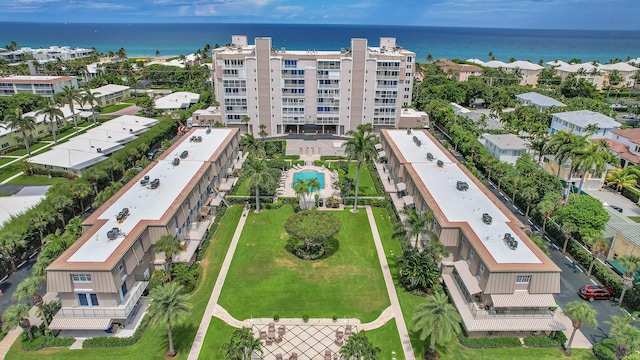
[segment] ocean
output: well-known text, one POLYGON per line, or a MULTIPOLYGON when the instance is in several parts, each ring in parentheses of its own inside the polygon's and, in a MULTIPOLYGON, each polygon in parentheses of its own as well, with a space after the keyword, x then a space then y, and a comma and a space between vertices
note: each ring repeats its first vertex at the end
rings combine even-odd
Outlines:
POLYGON ((428 53, 434 58, 457 58, 461 59, 478 58, 486 62, 491 51, 497 60, 508 61, 511 57, 522 60, 538 61, 565 60, 576 58, 586 61, 598 60, 602 63, 614 58, 640 58, 640 31, 535 30, 521 29, 492 29, 482 28, 350 25, 237 24, 114 24, 42 23, 0 23, 0 47, 14 41, 20 46, 36 48, 54 45, 91 48, 96 47, 100 52, 116 51, 123 47, 129 56, 154 56, 157 49, 163 56, 188 54, 207 45, 230 43, 231 35, 247 35, 251 44, 255 37, 271 37, 274 47, 296 50, 336 50, 350 46, 350 38, 368 38, 370 46, 379 46, 379 37, 395 37, 397 44, 416 53, 418 61, 424 61, 428 53))

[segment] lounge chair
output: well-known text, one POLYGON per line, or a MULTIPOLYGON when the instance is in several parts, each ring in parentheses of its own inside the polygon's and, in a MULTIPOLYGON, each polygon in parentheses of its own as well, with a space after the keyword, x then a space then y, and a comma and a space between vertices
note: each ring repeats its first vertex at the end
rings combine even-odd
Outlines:
POLYGON ((289 356, 289 360, 297 360, 298 358, 298 354, 296 352, 292 352, 290 358, 289 356))
POLYGON ((342 338, 334 340, 334 343, 339 346, 342 346, 344 342, 342 338))
POLYGON ((283 357, 281 353, 277 353, 276 355, 275 353, 276 359, 277 360, 283 360, 283 357))
POLYGON ((269 346, 273 344, 273 340, 269 338, 268 337, 265 341, 266 345, 269 346))
POLYGON ((285 325, 281 325, 278 329, 278 334, 280 335, 284 335, 286 333, 286 329, 285 325))
POLYGON ((267 332, 265 331, 260 331, 260 335, 259 333, 260 339, 264 339, 263 340, 267 338, 267 332))
POLYGON ((325 360, 331 360, 331 353, 332 353, 330 349, 326 349, 325 352, 325 360))
POLYGON ((352 331, 352 325, 346 325, 345 330, 345 335, 351 335, 352 331))

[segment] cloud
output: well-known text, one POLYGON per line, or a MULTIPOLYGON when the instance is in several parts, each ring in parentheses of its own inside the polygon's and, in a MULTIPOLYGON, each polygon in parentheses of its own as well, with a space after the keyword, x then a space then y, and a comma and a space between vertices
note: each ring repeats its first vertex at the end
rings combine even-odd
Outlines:
POLYGON ((290 13, 293 12, 301 12, 305 10, 305 8, 301 6, 277 6, 276 8, 275 6, 275 11, 280 12, 290 13))
POLYGON ((75 4, 77 5, 75 6, 82 7, 89 9, 100 10, 118 10, 131 9, 131 7, 123 4, 119 4, 102 2, 80 2, 75 4))
POLYGON ((217 12, 214 7, 214 5, 204 5, 200 6, 196 6, 195 9, 194 14, 197 16, 213 16, 217 14, 217 12))

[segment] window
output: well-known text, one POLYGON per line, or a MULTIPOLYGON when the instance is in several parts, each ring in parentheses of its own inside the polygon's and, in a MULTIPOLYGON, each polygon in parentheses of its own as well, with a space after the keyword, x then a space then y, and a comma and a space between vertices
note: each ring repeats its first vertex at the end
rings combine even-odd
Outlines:
POLYGON ((122 262, 118 263, 117 268, 118 268, 118 272, 121 273, 124 271, 124 263, 121 261, 122 262))
POLYGON ((79 305, 82 306, 99 306, 99 303, 97 298, 97 294, 94 293, 90 294, 83 293, 79 293, 78 295, 79 305))
POLYGON ((126 282, 124 282, 121 287, 120 292, 121 290, 121 297, 123 301, 128 291, 127 287, 126 282))
POLYGON ((521 284, 530 283, 531 277, 531 275, 518 275, 516 279, 516 283, 521 284))
POLYGON ((473 258, 475 255, 475 251, 472 249, 470 249, 469 254, 469 260, 473 259, 473 258))
POLYGON ((479 269, 479 274, 481 275, 483 274, 485 270, 485 266, 482 264, 480 264, 479 269))
POLYGON ((75 282, 91 282, 91 275, 89 274, 71 274, 72 281, 75 282))

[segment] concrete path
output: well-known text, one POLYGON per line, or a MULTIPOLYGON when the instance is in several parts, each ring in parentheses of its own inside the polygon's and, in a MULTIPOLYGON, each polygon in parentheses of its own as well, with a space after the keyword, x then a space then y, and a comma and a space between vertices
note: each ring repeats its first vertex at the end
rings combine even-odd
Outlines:
POLYGON ((247 219, 248 210, 245 208, 239 221, 221 268, 208 303, 200 325, 197 332, 191 349, 188 358, 190 360, 197 360, 199 356, 211 319, 215 312, 217 307, 217 303, 228 271, 236 249, 242 231, 247 219))
POLYGON ((370 206, 365 206, 378 256, 391 304, 391 306, 402 344, 406 360, 414 360, 416 359, 410 340, 407 328, 404 319, 397 295, 394 283, 389 268, 385 253, 372 210, 370 206))
POLYGON ((4 338, 0 342, 0 359, 4 359, 10 348, 17 339, 21 334, 22 330, 18 328, 9 331, 4 338))

